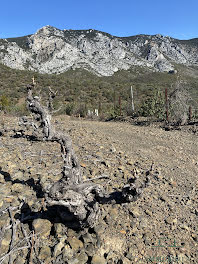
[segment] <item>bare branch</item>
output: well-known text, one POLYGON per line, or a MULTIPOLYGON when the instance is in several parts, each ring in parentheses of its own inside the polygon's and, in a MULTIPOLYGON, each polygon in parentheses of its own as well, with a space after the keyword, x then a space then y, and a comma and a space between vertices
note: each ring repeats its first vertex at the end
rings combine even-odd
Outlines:
MULTIPOLYGON (((9 251, 11 251, 14 246, 14 244, 16 237, 16 229, 17 225, 19 222, 18 223, 16 222, 15 221, 12 215, 12 213, 10 209, 10 207, 8 210, 10 218, 11 218, 12 230, 12 235, 9 251)), ((9 255, 9 264, 12 264, 13 262, 13 256, 11 255, 9 255)))

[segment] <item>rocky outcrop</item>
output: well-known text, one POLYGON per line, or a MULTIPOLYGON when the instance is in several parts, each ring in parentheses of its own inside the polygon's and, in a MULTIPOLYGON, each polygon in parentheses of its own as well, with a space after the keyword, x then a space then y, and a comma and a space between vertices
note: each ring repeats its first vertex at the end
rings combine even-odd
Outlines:
POLYGON ((71 69, 82 68, 95 73, 98 75, 107 76, 113 75, 117 70, 126 70, 133 66, 138 66, 147 67, 154 71, 174 71, 174 63, 188 65, 198 65, 198 39, 194 39, 186 41, 178 40, 158 34, 153 36, 145 35, 140 35, 129 37, 116 37, 106 33, 95 30, 60 30, 51 26, 45 26, 32 35, 18 38, 6 39, 0 39, 0 62, 12 68, 21 69, 27 69, 37 71, 41 73, 61 73, 71 69))

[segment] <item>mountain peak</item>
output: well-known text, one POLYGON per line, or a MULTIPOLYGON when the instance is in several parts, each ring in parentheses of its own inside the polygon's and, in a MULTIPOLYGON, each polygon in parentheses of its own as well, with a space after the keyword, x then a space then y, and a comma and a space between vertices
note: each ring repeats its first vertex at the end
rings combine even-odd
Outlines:
POLYGON ((38 35, 45 35, 47 36, 55 34, 55 36, 57 32, 62 32, 61 30, 52 26, 48 25, 47 25, 45 26, 44 26, 38 30, 37 31, 35 34, 38 35))

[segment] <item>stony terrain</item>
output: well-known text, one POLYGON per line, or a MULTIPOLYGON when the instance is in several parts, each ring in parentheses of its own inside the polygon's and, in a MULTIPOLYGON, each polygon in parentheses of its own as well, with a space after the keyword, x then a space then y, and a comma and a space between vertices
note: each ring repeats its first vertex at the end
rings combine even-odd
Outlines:
POLYGON ((94 180, 100 184, 103 184, 108 192, 112 192, 116 195, 128 178, 138 176, 143 179, 148 174, 151 178, 151 183, 144 191, 142 197, 135 202, 122 204, 115 200, 108 204, 101 204, 101 218, 94 228, 79 230, 69 218, 67 223, 62 223, 56 214, 56 208, 46 208, 42 190, 61 177, 62 158, 59 147, 56 143, 32 141, 27 131, 22 138, 17 118, 1 116, 0 131, 3 131, 3 127, 9 129, 0 136, 0 258, 0 263, 15 263, 19 264, 28 263, 61 263, 78 264, 88 263, 97 264, 124 263, 180 263, 189 264, 198 262, 198 156, 197 152, 198 146, 197 134, 181 131, 165 131, 161 128, 152 126, 137 126, 130 124, 122 123, 75 120, 70 119, 66 116, 54 117, 54 121, 57 130, 67 131, 73 140, 74 147, 80 160, 85 180, 103 175, 109 178, 94 180))
POLYGON ((19 69, 26 69, 40 72, 41 73, 61 73, 71 69, 82 68, 101 76, 109 76, 120 70, 127 70, 134 66, 138 66, 145 67, 153 71, 168 72, 173 72, 176 64, 180 64, 188 66, 198 66, 198 43, 197 39, 187 40, 178 40, 167 36, 163 36, 159 34, 151 36, 149 35, 140 35, 128 37, 119 37, 113 36, 107 33, 91 29, 87 30, 60 30, 51 26, 46 26, 38 30, 35 34, 17 38, 0 39, 0 62, 12 68, 19 69))

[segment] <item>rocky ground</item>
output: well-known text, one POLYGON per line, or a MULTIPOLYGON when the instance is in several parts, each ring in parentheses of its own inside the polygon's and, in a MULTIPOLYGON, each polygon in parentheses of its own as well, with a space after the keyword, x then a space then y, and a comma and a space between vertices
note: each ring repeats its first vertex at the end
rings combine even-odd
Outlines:
POLYGON ((166 131, 158 127, 133 125, 124 123, 72 120, 64 116, 54 117, 54 122, 57 130, 68 132, 72 139, 74 147, 81 162, 84 178, 88 179, 100 176, 107 176, 107 178, 95 180, 109 192, 118 193, 128 178, 138 176, 143 180, 149 175, 151 179, 151 183, 144 191, 143 195, 135 202, 123 204, 113 200, 110 204, 101 204, 101 218, 94 228, 86 228, 80 231, 70 218, 67 223, 62 223, 56 213, 56 208, 46 208, 43 190, 51 183, 61 178, 62 161, 60 149, 58 143, 34 141, 29 136, 22 137, 17 131, 21 129, 18 125, 18 118, 1 116, 0 132, 4 128, 10 130, 0 135, 0 263, 14 263, 18 264, 29 263, 59 263, 80 264, 89 263, 96 264, 115 263, 119 264, 138 263, 198 263, 198 141, 197 134, 186 131, 166 131))

